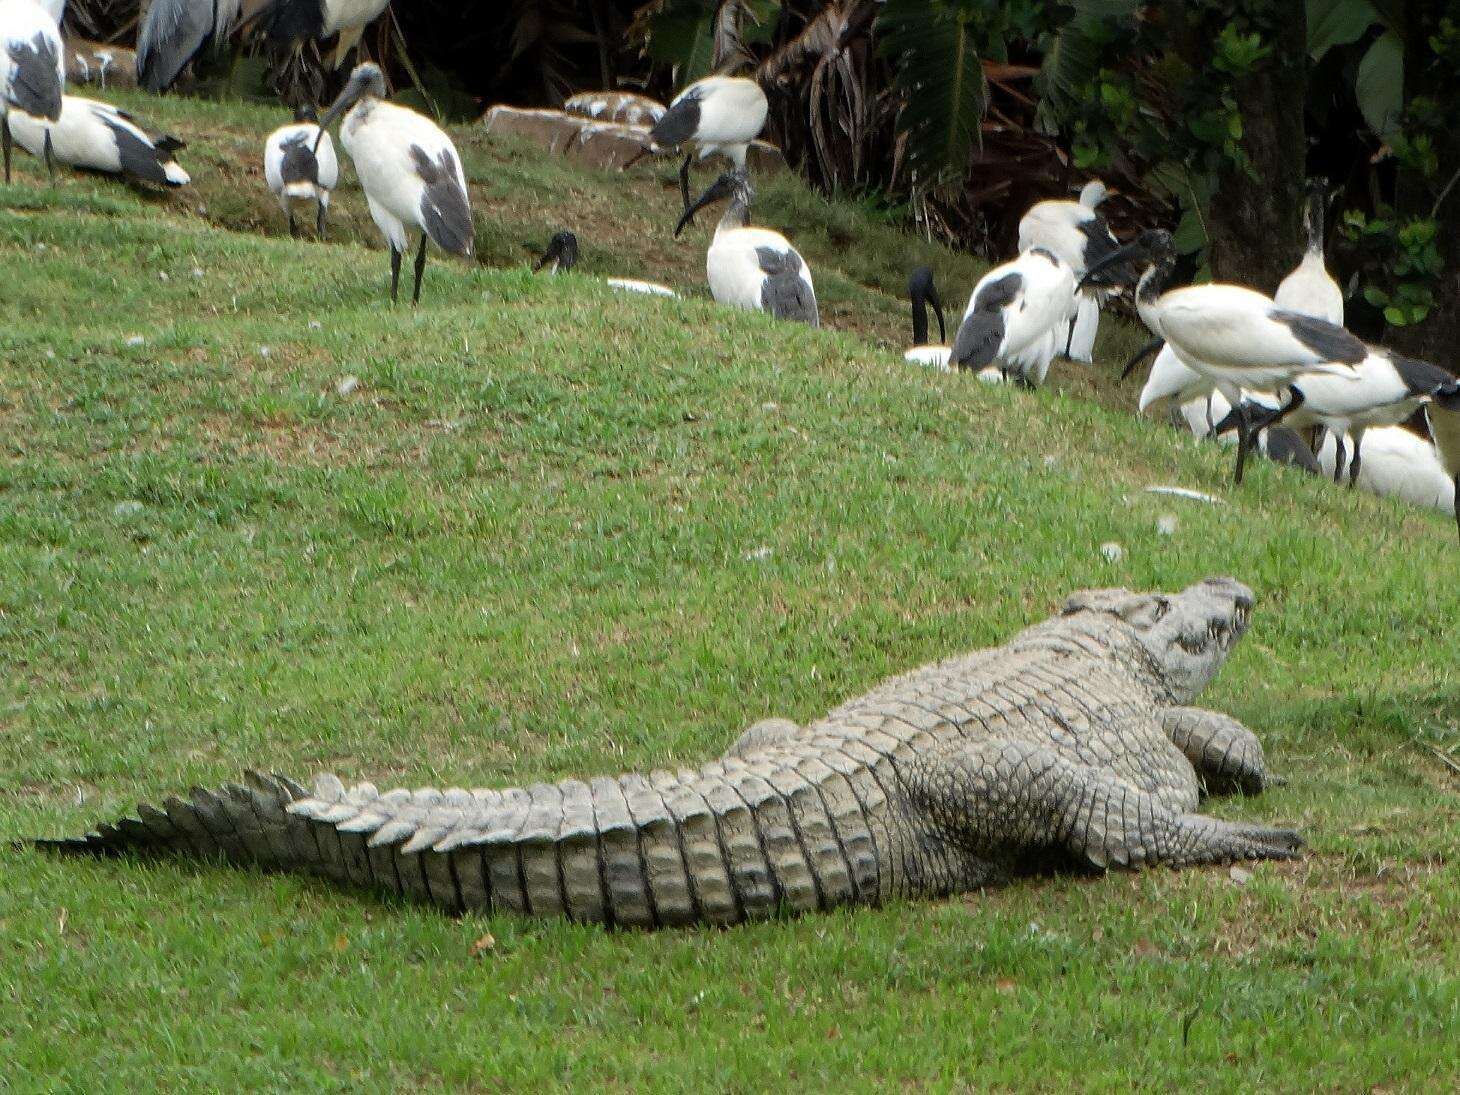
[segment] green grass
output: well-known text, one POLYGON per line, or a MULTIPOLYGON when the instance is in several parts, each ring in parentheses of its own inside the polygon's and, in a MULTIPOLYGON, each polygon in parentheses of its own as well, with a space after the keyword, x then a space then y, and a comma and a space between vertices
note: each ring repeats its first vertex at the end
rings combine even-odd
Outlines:
MULTIPOLYGON (((900 668, 1002 639, 1081 586, 1178 587, 1209 573, 1233 573, 1261 593, 1253 630, 1208 697, 1260 731, 1289 786, 1259 799, 1215 801, 1215 813, 1300 825, 1313 847, 1300 863, 1257 866, 1244 886, 1221 870, 1037 878, 961 899, 857 910, 739 929, 641 934, 471 916, 459 920, 302 880, 184 864, 59 862, 21 850, 0 852, 0 1086, 29 1089, 776 1088, 1453 1088, 1460 988, 1459 780, 1438 755, 1460 747, 1455 533, 1448 520, 1262 466, 1234 493, 1226 457, 1129 415, 1129 390, 1015 392, 904 367, 899 286, 911 261, 933 256, 953 298, 976 268, 779 179, 764 183, 764 223, 795 226, 837 331, 812 332, 713 307, 701 289, 704 232, 674 244, 670 170, 639 178, 577 172, 527 149, 463 133, 485 266, 433 262, 420 310, 384 307, 385 266, 353 182, 340 191, 337 244, 289 243, 251 159, 275 112, 174 99, 145 103, 146 113, 187 138, 196 189, 157 199, 89 178, 41 188, 32 162, 0 214, 5 320, 0 336, 0 838, 69 832, 190 783, 232 779, 245 766, 405 783, 485 785, 701 760, 762 715, 810 718, 900 668), (584 235, 586 276, 530 278, 521 245, 565 224, 584 235), (697 292, 677 303, 615 296, 588 274, 654 275, 697 292), (1150 483, 1177 483, 1223 496, 1214 507, 1144 493, 1150 483), (1126 546, 1118 565, 1097 550, 1108 539, 1126 546)), ((1115 327, 1102 345, 1109 359, 1141 338, 1115 327)))

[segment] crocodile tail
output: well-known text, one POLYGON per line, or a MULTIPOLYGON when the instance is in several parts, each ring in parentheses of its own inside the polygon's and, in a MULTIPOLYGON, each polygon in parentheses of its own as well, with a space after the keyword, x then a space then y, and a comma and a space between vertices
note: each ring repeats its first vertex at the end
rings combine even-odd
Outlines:
POLYGON ((314 865, 320 854, 308 825, 288 814, 289 804, 308 795, 306 789, 286 776, 246 772, 244 784, 227 784, 214 790, 195 786, 186 797, 172 796, 159 807, 146 804, 139 805, 136 816, 101 824, 81 837, 36 840, 36 847, 59 854, 105 856, 175 856, 222 860, 270 869, 286 869, 314 865))
POLYGON ((441 857, 402 854, 404 849, 365 839, 360 821, 375 803, 412 792, 381 793, 368 782, 347 789, 335 776, 319 776, 311 790, 282 775, 266 775, 249 771, 242 784, 230 783, 217 788, 194 787, 184 796, 171 796, 159 806, 139 805, 136 816, 101 824, 81 837, 36 840, 40 850, 66 855, 179 857, 215 860, 267 870, 320 875, 340 883, 382 890, 459 912, 469 907, 451 881, 451 869, 437 862, 441 857))
POLYGON ((333 775, 320 776, 309 791, 285 777, 248 774, 245 784, 195 790, 74 839, 37 842, 42 848, 65 853, 194 856, 274 870, 301 871, 435 905, 449 912, 477 911, 572 919, 630 928, 734 922, 878 896, 877 865, 859 799, 845 795, 837 818, 830 817, 816 786, 789 768, 776 778, 797 783, 776 789, 749 763, 729 756, 698 771, 637 773, 500 790, 380 789, 366 782, 347 787, 333 775))
POLYGON ((235 865, 321 875, 343 884, 369 887, 456 913, 470 910, 579 920, 637 927, 742 919, 746 909, 728 895, 718 823, 702 797, 674 793, 692 773, 637 775, 497 790, 379 789, 367 782, 348 786, 332 775, 321 775, 309 790, 287 777, 249 772, 243 783, 194 789, 75 838, 35 841, 46 852, 75 855, 175 856, 225 861, 235 865))

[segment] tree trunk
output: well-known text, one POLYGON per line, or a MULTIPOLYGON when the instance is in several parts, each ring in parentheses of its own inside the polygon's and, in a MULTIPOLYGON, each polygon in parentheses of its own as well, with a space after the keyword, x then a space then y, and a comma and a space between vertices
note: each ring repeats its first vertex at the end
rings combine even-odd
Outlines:
POLYGON ((1460 136, 1453 122, 1460 109, 1460 73, 1455 73, 1453 65, 1436 57, 1429 40, 1440 31, 1440 22, 1450 12, 1447 3, 1425 0, 1404 5, 1401 31, 1405 62, 1404 102, 1427 98, 1438 104, 1438 116, 1445 121, 1425 131, 1433 142, 1439 169, 1429 178, 1401 168, 1396 181, 1395 207, 1401 219, 1434 217, 1437 228, 1436 244, 1444 264, 1434 289, 1435 305, 1426 319, 1417 325, 1387 328, 1386 343, 1460 374, 1460 270, 1460 136))
MULTIPOLYGON (((1283 9, 1266 36, 1272 50, 1247 76, 1236 79, 1235 96, 1243 122, 1242 144, 1256 177, 1231 164, 1219 174, 1218 186, 1209 208, 1210 260, 1215 278, 1250 285, 1270 294, 1300 260, 1306 243, 1302 225, 1306 164, 1306 139, 1304 119, 1308 66, 1304 4, 1275 0, 1274 6, 1283 9)), ((1191 45, 1203 55, 1191 60, 1199 73, 1210 65, 1211 44, 1209 39, 1191 45)), ((1219 20, 1211 31, 1221 31, 1219 20)))

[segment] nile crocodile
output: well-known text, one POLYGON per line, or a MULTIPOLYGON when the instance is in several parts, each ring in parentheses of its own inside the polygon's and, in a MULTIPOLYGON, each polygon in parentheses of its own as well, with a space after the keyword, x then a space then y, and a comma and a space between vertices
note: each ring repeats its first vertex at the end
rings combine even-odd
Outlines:
POLYGON ((310 791, 287 778, 250 773, 245 784, 195 790, 78 838, 39 842, 60 852, 194 855, 316 874, 396 893, 445 908, 565 917, 620 926, 725 924, 847 904, 952 894, 997 881, 1031 858, 1065 857, 1101 868, 1294 857, 1302 843, 1294 831, 1219 820, 1195 813, 1200 789, 1257 792, 1274 783, 1255 735, 1228 716, 1186 706, 1210 681, 1247 627, 1253 594, 1234 580, 1214 577, 1173 595, 1106 590, 1074 594, 1057 615, 1020 633, 1004 646, 955 657, 897 676, 806 727, 775 719, 753 725, 724 756, 697 768, 497 790, 391 790, 321 776, 310 791))

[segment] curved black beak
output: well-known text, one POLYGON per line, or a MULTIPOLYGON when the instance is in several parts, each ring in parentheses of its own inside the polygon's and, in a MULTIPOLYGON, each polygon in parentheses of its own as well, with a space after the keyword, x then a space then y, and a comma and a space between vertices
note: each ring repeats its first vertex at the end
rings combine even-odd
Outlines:
POLYGON ((1147 358, 1159 352, 1165 346, 1165 340, 1159 337, 1144 345, 1124 366, 1119 378, 1123 381, 1147 358))
POLYGON ((1139 239, 1112 252, 1089 267, 1076 286, 1076 293, 1080 292, 1102 272, 1125 262, 1134 256, 1146 254, 1142 243, 1139 239))
POLYGON ((693 222, 693 217, 697 211, 717 200, 720 196, 717 192, 717 187, 713 184, 695 200, 684 212, 676 225, 673 235, 677 239, 685 227, 693 222))
POLYGON ((363 93, 363 88, 352 79, 347 84, 319 121, 319 128, 314 147, 316 153, 327 129, 357 101, 363 93))

